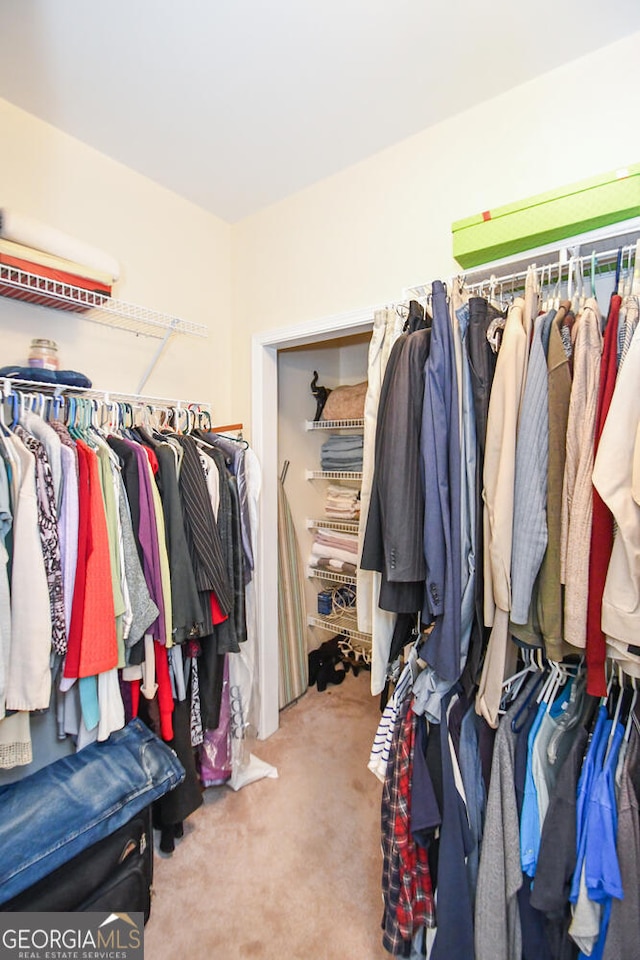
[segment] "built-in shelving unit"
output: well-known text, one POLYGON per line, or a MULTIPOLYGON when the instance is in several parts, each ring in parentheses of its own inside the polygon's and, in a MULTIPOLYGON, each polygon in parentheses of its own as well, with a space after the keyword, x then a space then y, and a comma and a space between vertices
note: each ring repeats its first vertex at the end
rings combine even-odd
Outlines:
MULTIPOLYGON (((371 636, 357 629, 357 620, 356 607, 341 610, 329 616, 309 615, 307 621, 309 626, 341 635, 341 643, 349 648, 356 659, 360 659, 368 663, 371 659, 371 636)), ((333 420, 305 421, 306 430, 338 431, 353 430, 363 431, 365 419, 352 419, 348 420, 333 420)), ((324 519, 307 519, 306 524, 308 529, 325 529, 357 535, 359 527, 358 520, 346 521, 324 519)), ((339 471, 305 470, 306 480, 332 480, 358 483, 362 481, 363 472, 339 471)), ((308 566, 308 576, 338 585, 342 584, 356 586, 356 577, 334 571, 308 566)))

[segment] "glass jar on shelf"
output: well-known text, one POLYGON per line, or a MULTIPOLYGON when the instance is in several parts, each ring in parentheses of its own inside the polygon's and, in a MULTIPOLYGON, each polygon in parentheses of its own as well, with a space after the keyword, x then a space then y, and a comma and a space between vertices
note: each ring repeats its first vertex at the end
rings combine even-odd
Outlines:
POLYGON ((28 367, 57 371, 59 367, 58 350, 57 343, 53 340, 41 338, 35 338, 31 340, 28 361, 28 367))

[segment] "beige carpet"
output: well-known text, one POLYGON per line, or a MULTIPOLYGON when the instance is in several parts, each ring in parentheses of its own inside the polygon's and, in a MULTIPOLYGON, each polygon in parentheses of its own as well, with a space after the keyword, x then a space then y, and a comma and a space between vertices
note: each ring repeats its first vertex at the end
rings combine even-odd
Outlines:
POLYGON ((390 956, 381 948, 380 927, 381 918, 379 812, 381 785, 366 767, 379 716, 377 700, 369 696, 370 673, 362 671, 356 679, 351 672, 340 686, 331 686, 320 694, 315 687, 281 714, 281 729, 267 741, 255 744, 255 754, 278 768, 279 780, 261 780, 235 793, 227 787, 207 789, 204 804, 185 824, 185 835, 170 858, 156 857, 152 912, 145 931, 145 960, 255 960, 381 960, 390 956))

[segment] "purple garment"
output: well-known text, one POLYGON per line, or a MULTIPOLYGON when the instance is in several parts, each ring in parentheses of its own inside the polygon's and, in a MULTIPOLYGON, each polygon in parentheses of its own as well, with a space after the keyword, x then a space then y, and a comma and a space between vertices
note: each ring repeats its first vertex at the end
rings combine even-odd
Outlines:
POLYGON ((230 724, 229 658, 229 654, 224 656, 223 684, 218 727, 214 730, 206 729, 200 753, 201 761, 201 780, 205 787, 222 784, 229 780, 231 775, 230 724))
POLYGON ((166 645, 165 612, 164 605, 156 518, 149 472, 149 462, 145 451, 140 445, 123 438, 123 442, 134 452, 137 461, 140 487, 139 494, 139 509, 140 513, 138 537, 143 553, 143 571, 149 592, 159 611, 159 615, 146 631, 163 645, 166 645))

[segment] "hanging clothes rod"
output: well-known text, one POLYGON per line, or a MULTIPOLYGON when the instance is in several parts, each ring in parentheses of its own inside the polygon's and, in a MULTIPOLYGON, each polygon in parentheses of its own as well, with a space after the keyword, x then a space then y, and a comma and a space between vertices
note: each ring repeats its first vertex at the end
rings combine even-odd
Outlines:
MULTIPOLYGON (((612 269, 615 265, 619 251, 622 247, 625 270, 629 265, 625 259, 631 254, 632 260, 640 235, 640 224, 637 218, 623 225, 617 233, 608 231, 603 236, 595 232, 593 237, 587 234, 523 254, 509 260, 503 260, 483 265, 471 271, 461 272, 451 277, 448 285, 451 290, 457 279, 464 281, 467 290, 487 288, 493 276, 497 285, 512 284, 525 280, 528 268, 534 264, 539 271, 544 266, 546 274, 550 270, 557 283, 559 263, 563 274, 577 264, 583 267, 587 264, 589 275, 591 258, 595 252, 596 265, 599 270, 612 269)), ((428 302, 431 292, 431 282, 418 284, 404 289, 403 302, 415 299, 424 304, 428 302)))
POLYGON ((78 387, 39 381, 33 381, 8 377, 2 377, 0 381, 2 394, 5 398, 14 391, 18 392, 41 393, 51 396, 63 396, 67 395, 84 397, 108 402, 112 401, 129 403, 139 405, 153 405, 165 407, 174 407, 178 409, 198 409, 210 411, 212 405, 208 402, 169 398, 138 394, 123 393, 115 391, 78 387))
MULTIPOLYGON (((551 260, 544 263, 534 263, 530 265, 540 272, 544 271, 544 276, 549 276, 552 282, 560 280, 569 275, 570 270, 580 266, 585 276, 591 276, 592 267, 595 262, 596 276, 602 268, 612 270, 616 265, 621 254, 624 269, 630 267, 635 260, 636 244, 629 244, 622 247, 595 253, 595 259, 592 253, 576 256, 570 256, 566 260, 559 255, 556 261, 551 260)), ((491 286, 498 286, 523 284, 526 279, 529 268, 512 273, 503 275, 497 272, 478 280, 470 280, 468 276, 463 274, 458 277, 468 291, 485 289, 491 286)))

